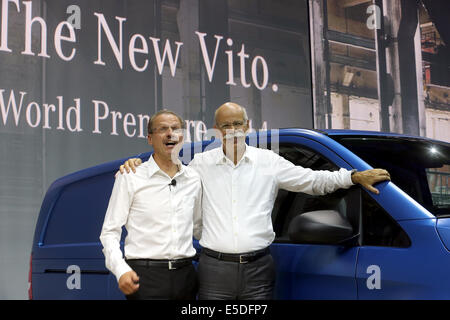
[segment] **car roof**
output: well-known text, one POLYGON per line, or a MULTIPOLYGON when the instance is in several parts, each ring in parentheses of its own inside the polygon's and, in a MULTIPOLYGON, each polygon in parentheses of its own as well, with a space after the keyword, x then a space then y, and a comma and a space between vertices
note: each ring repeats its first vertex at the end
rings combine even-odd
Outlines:
MULTIPOLYGON (((442 144, 450 145, 450 143, 442 141, 430 139, 425 137, 414 136, 394 133, 354 130, 350 130, 328 129, 322 130, 306 128, 292 127, 294 128, 283 128, 279 129, 281 135, 299 135, 312 137, 313 136, 320 140, 327 136, 331 138, 336 137, 349 136, 362 137, 360 136, 387 137, 409 139, 415 139, 442 144)), ((109 171, 116 171, 118 167, 131 157, 124 158, 104 163, 88 168, 77 171, 56 179, 50 188, 62 185, 98 174, 102 174, 109 171)), ((133 157, 140 157, 142 156, 147 157, 153 152, 145 152, 133 157)), ((199 141, 197 142, 193 142, 193 145, 208 143, 211 141, 199 141)), ((255 131, 250 134, 258 134, 255 131)), ((266 133, 270 134, 270 130, 266 133)), ((259 133, 263 133, 260 130, 259 133)))
POLYGON ((293 132, 298 131, 302 132, 309 131, 319 133, 326 135, 330 137, 341 136, 352 136, 359 137, 363 136, 368 137, 380 137, 391 138, 410 139, 426 141, 438 143, 450 144, 447 142, 426 137, 413 135, 395 133, 391 132, 372 131, 362 130, 336 129, 315 129, 305 128, 291 127, 289 128, 283 128, 279 130, 286 131, 292 131, 293 132))

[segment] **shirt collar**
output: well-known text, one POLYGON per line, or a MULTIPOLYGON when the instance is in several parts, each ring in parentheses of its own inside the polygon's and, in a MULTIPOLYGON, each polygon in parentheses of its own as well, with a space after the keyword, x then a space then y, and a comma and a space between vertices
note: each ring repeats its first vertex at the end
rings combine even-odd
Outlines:
MULTIPOLYGON (((153 155, 154 154, 152 154, 148 161, 148 175, 150 179, 155 173, 159 171, 163 172, 155 161, 153 155)), ((176 164, 178 168, 178 171, 176 175, 179 175, 183 173, 184 172, 184 168, 180 160, 178 158, 176 164)))
MULTIPOLYGON (((223 149, 222 145, 217 149, 219 149, 216 159, 216 164, 219 165, 227 163, 227 161, 232 161, 228 159, 223 151, 223 149)), ((254 155, 250 147, 246 144, 245 143, 246 149, 240 162, 242 161, 249 162, 253 162, 254 160, 254 155)))

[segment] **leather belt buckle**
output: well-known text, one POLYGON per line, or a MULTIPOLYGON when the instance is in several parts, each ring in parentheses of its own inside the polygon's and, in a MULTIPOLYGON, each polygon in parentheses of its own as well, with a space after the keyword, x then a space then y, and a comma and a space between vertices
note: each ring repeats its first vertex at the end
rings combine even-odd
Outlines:
POLYGON ((172 264, 173 262, 174 261, 170 261, 168 262, 169 270, 173 270, 178 269, 172 264))
POLYGON ((242 264, 249 263, 247 262, 249 261, 245 260, 242 259, 246 257, 244 255, 240 255, 239 258, 239 263, 242 264))

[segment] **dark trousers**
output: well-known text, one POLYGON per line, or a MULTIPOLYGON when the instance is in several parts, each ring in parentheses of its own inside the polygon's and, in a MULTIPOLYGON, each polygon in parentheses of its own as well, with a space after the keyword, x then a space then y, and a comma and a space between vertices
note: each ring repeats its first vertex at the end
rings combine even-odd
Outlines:
POLYGON ((171 270, 157 266, 142 266, 134 264, 132 260, 128 260, 127 262, 132 269, 136 272, 139 277, 139 290, 132 294, 125 297, 129 300, 195 300, 196 298, 198 287, 198 281, 196 272, 194 266, 191 264, 177 269, 171 270))
POLYGON ((275 269, 272 256, 268 254, 254 261, 243 264, 219 260, 202 253, 198 265, 199 287, 199 299, 204 300, 268 300, 273 299, 273 292, 275 281, 275 269))

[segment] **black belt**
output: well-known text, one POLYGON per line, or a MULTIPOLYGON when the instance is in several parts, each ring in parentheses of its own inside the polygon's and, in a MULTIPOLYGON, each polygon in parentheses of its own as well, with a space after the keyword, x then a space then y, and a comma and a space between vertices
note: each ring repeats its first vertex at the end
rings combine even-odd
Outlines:
POLYGON ((193 258, 184 258, 186 259, 168 260, 144 259, 133 259, 125 260, 130 263, 138 266, 151 267, 156 267, 167 268, 168 270, 172 270, 181 268, 185 266, 192 265, 192 262, 193 258))
POLYGON ((237 262, 242 264, 251 262, 256 260, 270 253, 270 252, 269 248, 267 248, 260 250, 252 252, 236 254, 224 253, 217 252, 209 249, 207 248, 202 248, 202 252, 209 256, 217 259, 220 260, 232 262, 237 262))

